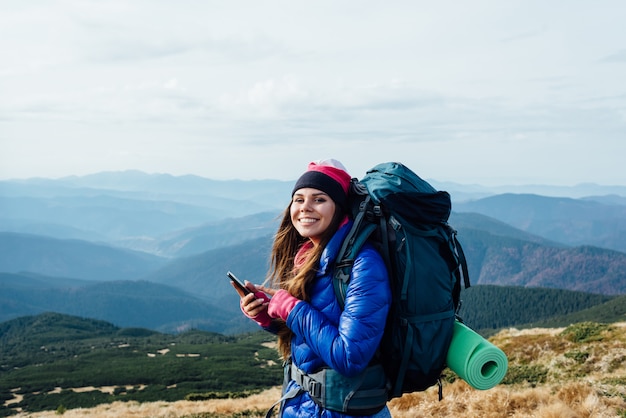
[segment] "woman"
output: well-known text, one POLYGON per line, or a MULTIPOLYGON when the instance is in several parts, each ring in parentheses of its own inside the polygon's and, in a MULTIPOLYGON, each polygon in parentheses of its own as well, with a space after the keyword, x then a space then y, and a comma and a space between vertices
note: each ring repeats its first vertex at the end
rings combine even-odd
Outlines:
POLYGON ((333 264, 343 241, 352 223, 348 218, 348 193, 351 177, 336 159, 310 163, 307 170, 297 181, 292 192, 292 199, 284 214, 273 245, 270 272, 268 277, 269 287, 246 284, 253 292, 241 299, 241 308, 244 314, 269 331, 277 334, 279 351, 287 362, 284 392, 281 409, 281 417, 341 417, 348 416, 391 417, 386 406, 385 378, 380 367, 371 364, 382 337, 391 298, 386 268, 380 254, 371 246, 366 244, 356 258, 352 269, 343 311, 337 301, 333 285, 333 264))

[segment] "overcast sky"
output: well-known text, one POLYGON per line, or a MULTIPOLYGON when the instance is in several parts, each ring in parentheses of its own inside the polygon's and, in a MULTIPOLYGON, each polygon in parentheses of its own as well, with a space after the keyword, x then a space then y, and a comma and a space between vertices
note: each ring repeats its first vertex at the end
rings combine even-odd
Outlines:
POLYGON ((587 181, 605 185, 626 185, 626 2, 621 0, 487 1, 259 1, 145 0, 69 1, 1 0, 0 5, 0 179, 80 175, 102 171, 136 169, 151 173, 192 174, 218 179, 297 179, 309 160, 331 157, 341 160, 356 177, 381 161, 402 161, 424 178, 486 185, 527 184, 573 185, 587 181))

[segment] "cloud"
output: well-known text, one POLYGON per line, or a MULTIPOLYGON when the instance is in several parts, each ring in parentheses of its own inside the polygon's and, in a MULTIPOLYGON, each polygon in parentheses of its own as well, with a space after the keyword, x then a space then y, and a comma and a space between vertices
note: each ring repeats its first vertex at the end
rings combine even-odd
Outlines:
POLYGON ((302 87, 296 77, 288 75, 277 79, 270 79, 259 81, 243 91, 223 94, 219 99, 219 103, 220 109, 226 112, 246 116, 275 119, 276 118, 281 118, 284 113, 295 107, 297 108, 306 107, 312 98, 308 91, 302 87))
POLYGON ((606 56, 600 60, 601 62, 610 63, 626 63, 626 49, 617 52, 613 54, 606 56))
POLYGON ((451 3, 400 0, 394 3, 321 1, 313 3, 270 1, 201 2, 185 0, 175 4, 164 0, 57 2, 27 2, 8 0, 0 2, 0 150, 0 177, 18 173, 44 174, 45 170, 59 171, 137 168, 152 171, 176 170, 207 175, 222 174, 224 161, 236 161, 241 177, 258 175, 247 166, 261 156, 269 170, 263 177, 287 176, 285 165, 297 171, 307 159, 337 155, 348 161, 406 157, 427 168, 433 177, 457 170, 462 178, 498 168, 498 179, 527 175, 529 164, 542 159, 546 179, 557 175, 574 181, 618 178, 621 145, 616 141, 625 130, 625 92, 620 89, 626 53, 622 45, 621 22, 626 19, 626 8, 618 1, 609 0, 605 7, 590 7, 582 3, 532 1, 451 3), (563 166, 562 172, 549 166, 549 160, 578 161, 593 154, 597 179, 581 179, 579 170, 563 166), (440 164, 432 155, 446 155, 446 164, 440 164), (594 153, 584 147, 594 143, 594 153), (37 148, 38 158, 28 157, 37 148))

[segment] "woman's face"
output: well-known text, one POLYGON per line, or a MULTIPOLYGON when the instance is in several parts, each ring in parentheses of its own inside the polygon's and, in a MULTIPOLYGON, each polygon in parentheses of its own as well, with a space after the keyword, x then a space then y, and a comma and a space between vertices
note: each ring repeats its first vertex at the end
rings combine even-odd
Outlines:
POLYGON ((308 238, 316 245, 318 245, 323 234, 332 222, 335 212, 336 205, 332 199, 325 193, 317 189, 309 188, 303 188, 296 191, 293 197, 290 208, 291 221, 294 226, 301 236, 308 238))

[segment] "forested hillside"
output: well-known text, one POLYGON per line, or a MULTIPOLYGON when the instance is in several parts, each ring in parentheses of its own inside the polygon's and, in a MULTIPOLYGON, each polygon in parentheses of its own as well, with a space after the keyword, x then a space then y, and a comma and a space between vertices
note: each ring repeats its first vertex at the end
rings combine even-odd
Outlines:
MULTIPOLYGON (((197 331, 191 331, 177 335, 163 334, 140 328, 120 328, 106 322, 49 313, 33 317, 24 317, 0 324, 0 406, 17 394, 24 395, 18 406, 31 411, 55 409, 60 405, 71 407, 88 406, 120 400, 150 401, 183 399, 191 393, 234 393, 243 394, 280 384, 282 371, 275 349, 263 343, 274 340, 272 334, 262 333, 232 337, 197 331), (94 390, 81 396, 74 393, 71 389, 81 387, 112 387, 111 393, 94 390)), ((5 407, 0 407, 0 416, 15 412, 5 407)))
MULTIPOLYGON (((191 330, 174 336, 143 329, 124 329, 105 322, 54 314, 45 314, 33 317, 25 317, 0 324, 0 416, 15 415, 19 408, 33 417, 50 417, 60 414, 75 417, 129 416, 140 405, 144 412, 139 416, 193 418, 262 417, 269 406, 278 399, 282 370, 273 343, 275 336, 264 332, 233 337, 191 330)), ((626 322, 602 323, 585 321, 554 329, 508 329, 492 336, 489 340, 504 351, 509 361, 508 373, 497 387, 483 391, 475 390, 448 369, 444 373, 443 400, 438 400, 436 387, 395 399, 389 404, 394 417, 405 418, 420 416, 466 416, 475 418, 507 416, 524 417, 618 417, 626 415, 626 357, 626 322)))
MULTIPOLYGON (((484 334, 488 334, 503 328, 515 326, 529 327, 539 323, 548 325, 555 317, 566 318, 580 311, 586 311, 586 320, 596 320, 600 322, 626 320, 626 295, 617 297, 558 289, 534 288, 528 288, 508 286, 478 285, 462 291, 462 304, 460 315, 464 322, 473 328, 479 330, 484 334), (613 304, 620 306, 620 301, 624 302, 623 307, 614 312, 610 308, 613 304), (596 315, 592 315, 588 310, 596 306, 599 310, 596 315), (598 317, 600 312, 608 315, 603 318, 598 317)), ((565 323, 557 326, 569 325, 565 323)))
POLYGON ((459 228, 459 236, 467 257, 472 283, 479 284, 514 285, 519 286, 557 288, 615 295, 626 293, 626 253, 591 246, 569 247, 547 245, 492 233, 472 228, 459 228))

